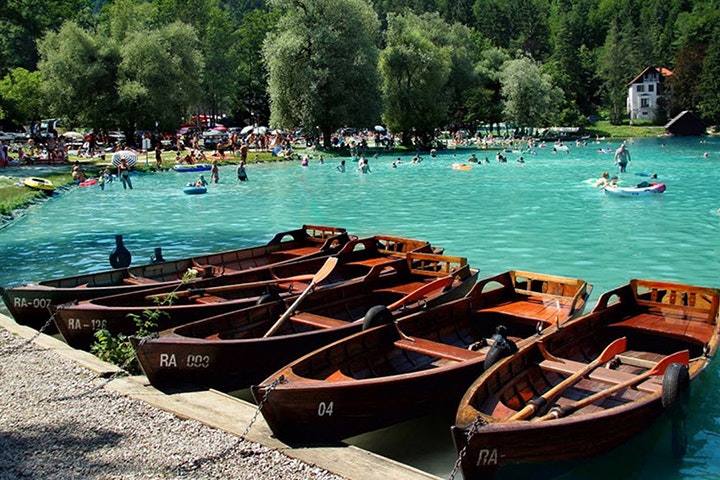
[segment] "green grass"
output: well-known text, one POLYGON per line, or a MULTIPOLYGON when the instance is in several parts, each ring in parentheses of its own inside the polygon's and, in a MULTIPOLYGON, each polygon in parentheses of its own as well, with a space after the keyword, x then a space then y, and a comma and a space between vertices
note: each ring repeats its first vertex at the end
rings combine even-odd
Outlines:
MULTIPOLYGON (((19 186, 16 179, 4 178, 0 180, 0 214, 4 215, 8 215, 14 210, 29 205, 32 201, 46 197, 46 193, 23 186, 19 186)), ((49 174, 43 177, 53 182, 56 188, 70 184, 72 181, 72 177, 69 171, 49 174)))
POLYGON ((666 132, 663 126, 654 126, 642 124, 632 125, 613 125, 608 121, 598 121, 585 129, 585 132, 593 137, 597 136, 609 138, 641 138, 656 137, 666 132))

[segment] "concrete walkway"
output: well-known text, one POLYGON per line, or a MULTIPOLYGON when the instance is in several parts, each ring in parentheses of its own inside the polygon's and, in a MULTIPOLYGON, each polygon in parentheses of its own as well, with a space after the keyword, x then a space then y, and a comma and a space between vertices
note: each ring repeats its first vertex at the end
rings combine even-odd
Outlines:
MULTIPOLYGON (((152 387, 144 376, 120 377, 113 379, 105 384, 104 388, 146 403, 154 407, 171 413, 183 419, 194 419, 210 427, 241 437, 249 424, 253 422, 245 438, 305 463, 312 465, 350 480, 403 480, 438 479, 438 477, 353 446, 310 448, 291 448, 272 437, 271 432, 255 405, 217 391, 209 390, 167 394, 152 387)), ((37 336, 37 331, 17 324, 6 316, 0 314, 0 326, 11 333, 26 339, 36 337, 33 342, 39 347, 49 350, 54 354, 70 360, 79 366, 90 370, 99 376, 110 378, 119 371, 117 367, 102 361, 89 353, 73 349, 60 340, 43 334, 37 336)), ((98 403, 96 408, 102 408, 102 403, 98 403)))

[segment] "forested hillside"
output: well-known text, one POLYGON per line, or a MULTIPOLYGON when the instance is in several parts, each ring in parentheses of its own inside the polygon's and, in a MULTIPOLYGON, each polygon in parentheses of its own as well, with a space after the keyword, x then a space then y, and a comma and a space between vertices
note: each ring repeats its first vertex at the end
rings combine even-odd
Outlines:
POLYGON ((198 111, 233 116, 240 122, 271 122, 286 128, 333 128, 349 124, 364 126, 379 122, 422 136, 437 128, 506 121, 520 126, 581 125, 589 115, 608 116, 614 124, 626 121, 625 102, 627 83, 648 66, 665 67, 675 72, 670 81, 672 95, 660 121, 688 108, 697 111, 708 124, 720 124, 720 1, 690 0, 310 0, 114 0, 8 0, 0 13, 0 120, 18 124, 43 116, 62 116, 93 127, 147 128, 156 123, 169 129, 187 114, 198 111))

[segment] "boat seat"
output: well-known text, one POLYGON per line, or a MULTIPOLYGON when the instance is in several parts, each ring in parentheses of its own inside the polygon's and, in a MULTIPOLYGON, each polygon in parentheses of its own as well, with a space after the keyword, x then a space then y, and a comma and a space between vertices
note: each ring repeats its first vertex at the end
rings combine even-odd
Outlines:
POLYGON ((123 278, 123 283, 130 285, 142 285, 153 284, 158 283, 158 281, 150 278, 133 276, 123 278))
POLYGON ((197 303, 203 304, 207 304, 227 302, 228 300, 225 298, 212 295, 204 295, 194 298, 193 300, 197 303))
POLYGON ((534 324, 538 321, 554 323, 556 316, 564 320, 570 312, 572 299, 552 297, 552 300, 547 297, 543 297, 541 293, 537 295, 523 296, 497 306, 479 309, 480 312, 490 312, 506 314, 519 319, 526 319, 534 324), (560 309, 557 308, 559 303, 560 309), (558 302, 554 300, 557 298, 558 302))
POLYGON ((348 325, 348 322, 329 317, 314 314, 307 312, 299 312, 289 318, 294 323, 312 327, 318 329, 328 329, 348 325))
MULTIPOLYGON (((619 384, 629 381, 638 376, 638 375, 621 371, 609 369, 601 366, 593 370, 587 377, 592 380, 613 385, 619 384)), ((547 359, 542 361, 539 365, 543 370, 558 373, 569 376, 579 371, 587 366, 588 364, 567 359, 563 359, 558 361, 547 359)), ((636 390, 648 393, 655 393, 662 390, 662 378, 652 378, 652 377, 635 386, 636 390)))
POLYGON ((656 332, 682 338, 692 338, 704 345, 710 341, 714 334, 715 325, 704 321, 687 318, 681 312, 677 313, 667 313, 663 314, 643 313, 611 325, 656 332))
POLYGON ((469 361, 484 358, 485 355, 479 352, 434 341, 413 337, 407 337, 394 342, 395 347, 435 357, 447 359, 459 362, 469 361))

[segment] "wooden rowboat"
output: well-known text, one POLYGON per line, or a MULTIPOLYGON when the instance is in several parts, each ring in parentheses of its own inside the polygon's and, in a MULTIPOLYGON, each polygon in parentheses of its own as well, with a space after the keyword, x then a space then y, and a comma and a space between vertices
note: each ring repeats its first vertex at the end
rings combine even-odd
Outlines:
POLYGON ((672 442, 675 453, 682 454, 684 434, 681 430, 691 383, 708 364, 718 345, 718 310, 720 290, 674 283, 633 279, 629 284, 603 294, 592 312, 545 336, 542 340, 521 348, 518 353, 499 362, 479 378, 468 390, 460 403, 452 435, 460 456, 459 461, 465 479, 490 478, 496 469, 507 464, 558 461, 587 457, 610 450, 645 429, 666 411, 673 420, 672 442))
MULTIPOLYGON (((143 316, 145 311, 152 311, 158 331, 239 309, 260 302, 272 301, 282 298, 297 296, 328 258, 315 256, 307 259, 263 266, 225 275, 197 280, 188 286, 174 284, 117 295, 103 297, 57 306, 54 313, 54 322, 67 343, 75 348, 87 349, 95 339, 93 334, 102 328, 113 334, 134 334, 137 329, 135 319, 143 316)), ((374 271, 382 271, 384 265, 406 255, 406 250, 432 252, 432 246, 426 242, 396 237, 375 236, 347 242, 337 254, 340 264, 321 285, 340 283, 363 277, 374 271)))
POLYGON ((582 280, 527 272, 511 271, 478 282, 468 296, 400 319, 395 323, 366 330, 311 353, 279 370, 252 391, 257 402, 263 399, 261 411, 275 436, 293 445, 331 442, 421 416, 446 410, 452 413, 466 389, 483 370, 485 363, 510 352, 504 350, 509 341, 522 345, 582 312, 590 287, 582 280), (496 336, 500 326, 505 330, 502 337, 496 336))
POLYGON ((464 258, 421 253, 408 253, 406 258, 398 258, 384 266, 383 271, 375 270, 361 280, 315 291, 307 297, 299 310, 287 309, 288 300, 253 307, 192 323, 160 333, 158 338, 140 339, 132 338, 138 359, 151 384, 158 386, 174 386, 192 384, 227 390, 246 388, 260 381, 288 362, 314 349, 360 330, 364 320, 374 322, 372 315, 365 318, 368 311, 374 307, 388 304, 395 315, 404 315, 437 303, 464 296, 477 280, 476 271, 470 269, 464 258), (284 311, 291 314, 275 333, 268 335, 273 324, 284 311))
POLYGON ((198 271, 200 277, 217 276, 260 266, 319 256, 326 257, 338 252, 350 239, 344 228, 305 225, 299 229, 278 233, 265 245, 207 254, 194 257, 127 268, 108 270, 85 274, 52 279, 0 289, 0 295, 17 323, 39 329, 50 319, 50 308, 65 303, 135 291, 161 285, 178 285, 190 268, 198 271))

